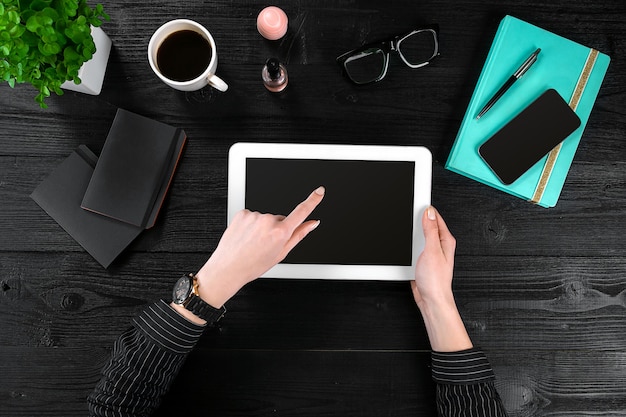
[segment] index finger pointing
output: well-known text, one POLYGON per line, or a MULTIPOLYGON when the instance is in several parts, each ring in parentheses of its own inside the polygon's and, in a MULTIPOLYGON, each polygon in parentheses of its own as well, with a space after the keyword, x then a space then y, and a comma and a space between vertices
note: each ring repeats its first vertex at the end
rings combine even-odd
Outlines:
POLYGON ((321 185, 309 195, 306 199, 296 206, 293 210, 283 221, 292 231, 306 220, 306 219, 313 211, 322 200, 325 193, 325 188, 321 185))

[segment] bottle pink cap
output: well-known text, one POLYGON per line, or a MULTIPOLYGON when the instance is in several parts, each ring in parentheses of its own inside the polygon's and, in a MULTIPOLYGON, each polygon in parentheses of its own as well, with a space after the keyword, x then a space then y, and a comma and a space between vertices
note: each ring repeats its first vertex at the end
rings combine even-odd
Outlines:
POLYGON ((275 6, 270 6, 263 9, 259 14, 257 20, 257 28, 260 34, 265 38, 271 40, 278 40, 286 34, 288 26, 288 20, 287 16, 283 10, 275 6))

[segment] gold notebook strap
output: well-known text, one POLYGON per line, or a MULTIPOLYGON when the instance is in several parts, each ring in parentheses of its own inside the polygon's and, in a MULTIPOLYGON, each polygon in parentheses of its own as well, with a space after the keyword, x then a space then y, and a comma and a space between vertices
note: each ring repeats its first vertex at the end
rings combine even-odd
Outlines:
MULTIPOLYGON (((590 51, 569 103, 570 108, 575 111, 578 105, 598 56, 598 51, 594 49, 590 49, 590 51)), ((541 201, 562 146, 562 142, 549 153, 535 191, 530 201, 536 204, 541 201)))

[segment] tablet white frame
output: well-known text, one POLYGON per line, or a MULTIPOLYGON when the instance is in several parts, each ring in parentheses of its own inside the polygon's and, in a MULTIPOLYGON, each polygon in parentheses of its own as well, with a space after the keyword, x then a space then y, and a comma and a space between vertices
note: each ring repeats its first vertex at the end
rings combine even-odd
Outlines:
POLYGON ((422 212, 431 204, 432 155, 426 147, 417 146, 332 145, 268 143, 239 143, 233 145, 229 150, 228 175, 228 224, 230 224, 235 214, 245 207, 246 158, 347 160, 400 161, 414 162, 415 170, 414 176, 413 241, 411 266, 393 265, 339 265, 317 264, 278 264, 262 276, 264 277, 281 278, 330 279, 359 280, 410 280, 414 278, 414 272, 417 259, 423 248, 424 242, 421 220, 422 212))

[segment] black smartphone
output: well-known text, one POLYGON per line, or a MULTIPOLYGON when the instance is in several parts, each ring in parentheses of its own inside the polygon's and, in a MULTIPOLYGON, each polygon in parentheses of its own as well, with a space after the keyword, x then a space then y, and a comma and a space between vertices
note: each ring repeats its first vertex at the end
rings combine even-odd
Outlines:
POLYGON ((506 185, 510 185, 580 126, 581 122, 579 118, 559 94, 553 89, 549 89, 540 96, 496 133, 479 147, 479 154, 501 181, 506 185))

